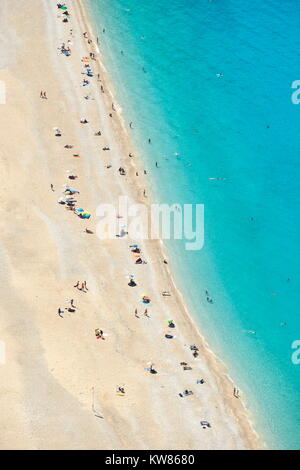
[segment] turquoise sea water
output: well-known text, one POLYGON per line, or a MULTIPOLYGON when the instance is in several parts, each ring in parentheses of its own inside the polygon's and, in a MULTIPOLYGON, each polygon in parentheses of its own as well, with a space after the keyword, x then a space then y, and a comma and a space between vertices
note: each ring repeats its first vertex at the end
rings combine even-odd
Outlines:
POLYGON ((115 90, 127 121, 134 123, 133 136, 141 153, 158 201, 170 203, 203 203, 205 207, 205 247, 197 253, 185 250, 182 242, 169 242, 168 246, 177 282, 211 347, 226 364, 237 386, 243 390, 257 429, 270 448, 300 449, 300 366, 292 364, 292 342, 300 338, 300 267, 299 263, 300 143, 299 123, 300 107, 291 103, 291 83, 300 78, 300 38, 298 27, 300 16, 300 3, 296 0, 211 0, 88 0, 115 90), (205 288, 215 300, 213 304, 206 303, 205 288), (227 178, 221 181, 212 181, 211 177, 227 178))

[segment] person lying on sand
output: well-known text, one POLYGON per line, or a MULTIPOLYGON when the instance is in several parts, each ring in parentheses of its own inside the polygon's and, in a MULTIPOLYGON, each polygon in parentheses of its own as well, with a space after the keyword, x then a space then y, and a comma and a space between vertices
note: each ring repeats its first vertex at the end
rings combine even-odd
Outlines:
POLYGON ((209 429, 211 426, 209 422, 207 421, 201 421, 200 423, 204 430, 205 429, 208 427, 209 429))
POLYGON ((185 397, 188 396, 193 395, 193 392, 191 390, 187 390, 187 388, 183 393, 179 393, 180 398, 181 397, 185 397))

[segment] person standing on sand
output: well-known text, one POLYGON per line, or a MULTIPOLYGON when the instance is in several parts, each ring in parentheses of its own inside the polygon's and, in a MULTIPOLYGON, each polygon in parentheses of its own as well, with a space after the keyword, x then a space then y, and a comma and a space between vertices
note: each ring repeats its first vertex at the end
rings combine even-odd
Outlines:
POLYGON ((47 99, 47 96, 45 91, 43 94, 43 98, 46 99, 47 99))
POLYGON ((55 191, 54 188, 53 184, 49 185, 51 186, 51 190, 54 192, 55 191))
POLYGON ((87 288, 86 282, 85 280, 82 284, 82 288, 86 290, 86 291, 90 290, 87 288))
POLYGON ((40 98, 43 98, 43 91, 41 91, 40 94, 40 98))
POLYGON ((64 311, 59 308, 58 309, 58 315, 62 318, 63 318, 62 313, 64 313, 64 311))

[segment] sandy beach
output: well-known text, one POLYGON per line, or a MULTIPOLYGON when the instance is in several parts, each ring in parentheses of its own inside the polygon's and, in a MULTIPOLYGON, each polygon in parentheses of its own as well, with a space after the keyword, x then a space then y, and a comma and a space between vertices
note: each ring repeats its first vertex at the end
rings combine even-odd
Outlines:
POLYGON ((67 23, 62 20, 66 17, 53 0, 2 0, 0 20, 1 32, 0 77, 6 88, 6 104, 0 104, 1 212, 0 250, 1 254, 1 290, 0 339, 5 345, 5 363, 1 365, 0 412, 1 416, 0 449, 252 449, 262 447, 241 401, 233 396, 233 385, 228 378, 226 370, 209 349, 186 310, 170 275, 171 264, 165 264, 160 241, 139 241, 142 258, 148 263, 136 265, 130 246, 134 242, 125 237, 101 241, 96 234, 98 205, 104 203, 117 204, 119 196, 127 196, 131 202, 146 202, 142 192, 147 186, 146 177, 142 177, 143 161, 127 156, 135 152, 115 102, 113 107, 108 78, 84 9, 85 2, 66 2, 70 15, 67 23), (64 184, 75 190, 76 208, 83 208, 91 214, 90 219, 82 219, 57 201, 66 197, 64 184), (145 292, 151 298, 151 307, 140 303, 145 292), (195 359, 190 348, 194 343, 200 350, 195 359), (130 273, 138 284, 133 288, 128 286, 130 273), (95 337, 95 329, 104 330, 104 339, 95 337), (94 77, 86 77, 86 64, 90 65, 94 77), (203 430, 200 421, 208 421, 212 427, 203 430), (74 288, 79 280, 79 288, 85 280, 88 290, 74 288), (184 390, 192 390, 192 396, 179 397, 184 390), (168 319, 173 319, 176 328, 168 328, 168 319), (158 373, 152 375, 148 369, 151 363, 158 373), (192 370, 184 370, 180 362, 185 362, 192 370), (126 176, 119 175, 119 167, 125 168, 126 176), (96 58, 83 61, 91 52, 96 58), (164 337, 169 332, 175 337, 170 340, 164 337), (161 296, 163 291, 171 292, 169 297, 161 296), (42 90, 48 99, 39 97, 42 90), (117 393, 119 386, 126 394, 117 393), (84 78, 90 82, 82 87, 84 78), (102 136, 94 136, 100 129, 102 136), (62 43, 67 53, 62 54, 62 43))

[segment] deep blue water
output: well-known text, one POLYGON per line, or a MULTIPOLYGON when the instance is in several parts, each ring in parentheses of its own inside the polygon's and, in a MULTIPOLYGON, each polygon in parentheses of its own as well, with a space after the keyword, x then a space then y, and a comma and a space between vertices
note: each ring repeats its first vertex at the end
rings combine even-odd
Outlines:
POLYGON ((133 137, 147 168, 157 201, 172 203, 203 203, 205 207, 205 247, 199 252, 186 251, 182 242, 168 242, 170 257, 177 282, 211 347, 227 365, 231 376, 244 393, 257 429, 269 447, 300 449, 300 365, 293 365, 291 343, 300 337, 300 268, 299 264, 300 142, 299 122, 300 107, 291 102, 291 83, 300 77, 300 36, 299 32, 300 4, 298 0, 211 0, 89 0, 106 63, 127 122, 134 121, 133 137), (207 304, 204 289, 209 291, 215 303, 207 304), (212 181, 211 177, 227 178, 221 181, 212 181))

